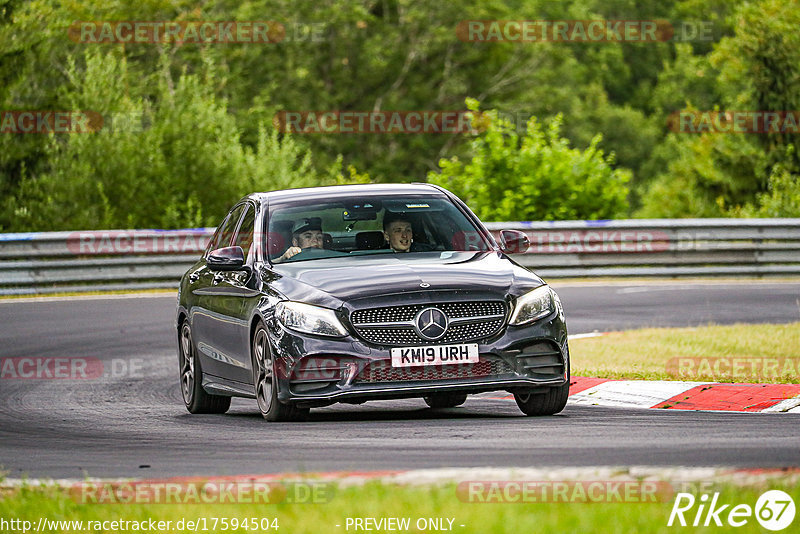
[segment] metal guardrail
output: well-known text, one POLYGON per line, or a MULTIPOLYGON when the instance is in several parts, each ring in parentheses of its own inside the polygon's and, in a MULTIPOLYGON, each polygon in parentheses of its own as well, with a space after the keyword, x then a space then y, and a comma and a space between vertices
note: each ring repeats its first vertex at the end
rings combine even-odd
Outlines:
POLYGON ((517 222, 488 224, 489 230, 514 229, 525 231, 532 243, 526 254, 516 255, 516 260, 545 278, 582 277, 671 277, 738 276, 759 277, 800 275, 800 219, 641 219, 598 221, 517 222))
POLYGON ((184 230, 123 230, 0 234, 0 295, 110 290, 170 288, 177 288, 178 281, 185 270, 199 258, 213 232, 213 227, 184 230))
MULTIPOLYGON (((737 276, 759 277, 800 275, 800 219, 659 219, 647 220, 574 221, 488 223, 488 228, 496 234, 502 229, 519 229, 529 236, 531 245, 527 252, 513 255, 515 259, 547 279, 569 277, 662 277, 737 276)), ((131 230, 0 234, 0 295, 119 289, 175 288, 181 275, 201 254, 214 229, 202 228, 187 230, 131 230)))

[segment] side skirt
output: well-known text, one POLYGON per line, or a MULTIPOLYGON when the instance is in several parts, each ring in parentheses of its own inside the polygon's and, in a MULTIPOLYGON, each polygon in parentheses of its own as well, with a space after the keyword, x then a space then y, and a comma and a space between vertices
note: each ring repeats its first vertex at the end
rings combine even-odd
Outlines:
POLYGON ((239 397, 255 399, 255 393, 253 384, 247 384, 218 377, 204 374, 202 384, 203 389, 210 394, 239 397))

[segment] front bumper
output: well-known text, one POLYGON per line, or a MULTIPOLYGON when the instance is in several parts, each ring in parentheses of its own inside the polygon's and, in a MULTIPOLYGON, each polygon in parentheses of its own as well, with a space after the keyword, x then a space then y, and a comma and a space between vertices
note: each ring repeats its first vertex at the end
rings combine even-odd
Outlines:
POLYGON ((354 336, 336 339, 313 336, 286 329, 275 320, 269 321, 270 341, 275 358, 279 400, 305 407, 323 406, 338 402, 358 403, 371 400, 419 397, 446 392, 477 393, 497 390, 533 392, 563 385, 569 380, 569 357, 566 326, 562 314, 558 311, 530 325, 520 326, 506 326, 494 337, 478 343, 480 363, 396 368, 391 367, 390 347, 367 343, 354 336))

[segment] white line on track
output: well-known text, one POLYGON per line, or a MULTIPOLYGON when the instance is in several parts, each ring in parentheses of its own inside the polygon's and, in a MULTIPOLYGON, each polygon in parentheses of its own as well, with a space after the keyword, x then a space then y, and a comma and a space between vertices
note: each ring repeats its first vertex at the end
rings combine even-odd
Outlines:
POLYGON ((0 299, 0 304, 13 303, 48 302, 67 302, 79 300, 81 301, 102 300, 138 299, 145 298, 177 298, 177 292, 164 292, 162 293, 140 293, 120 294, 98 295, 53 296, 43 296, 14 298, 0 299))
POLYGON ((600 337, 606 334, 603 332, 592 332, 590 333, 584 333, 568 335, 568 340, 582 339, 587 338, 600 337))

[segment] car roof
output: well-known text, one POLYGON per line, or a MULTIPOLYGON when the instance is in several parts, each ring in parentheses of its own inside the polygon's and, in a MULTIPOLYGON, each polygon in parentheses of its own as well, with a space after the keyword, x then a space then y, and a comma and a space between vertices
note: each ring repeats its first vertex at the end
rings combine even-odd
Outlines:
POLYGON ((291 200, 301 200, 344 198, 366 195, 417 194, 424 194, 438 196, 446 196, 444 192, 438 188, 429 184, 419 183, 411 184, 363 184, 328 186, 308 188, 287 189, 268 192, 253 193, 247 197, 260 201, 266 200, 280 202, 291 200))

